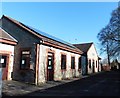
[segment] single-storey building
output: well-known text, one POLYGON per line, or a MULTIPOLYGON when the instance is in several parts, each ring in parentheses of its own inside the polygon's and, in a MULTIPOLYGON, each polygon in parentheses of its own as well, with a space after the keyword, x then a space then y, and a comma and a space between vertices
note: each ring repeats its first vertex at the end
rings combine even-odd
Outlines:
POLYGON ((111 66, 111 70, 113 70, 120 69, 120 64, 118 60, 116 59, 112 61, 110 65, 111 66))
POLYGON ((11 75, 12 77, 11 73, 12 75, 13 69, 14 55, 14 46, 17 44, 17 40, 13 38, 10 34, 0 27, 0 68, 1 72, 0 75, 2 76, 0 76, 2 80, 11 80, 12 79, 11 75))
POLYGON ((82 74, 84 75, 85 74, 89 74, 101 71, 101 66, 99 62, 100 58, 101 57, 99 57, 94 44, 95 43, 91 42, 89 43, 75 44, 73 45, 75 46, 79 49, 83 51, 85 53, 81 54, 86 57, 85 60, 86 60, 84 66, 82 68, 82 74))
POLYGON ((81 64, 79 58, 80 58, 82 53, 84 53, 79 49, 77 48, 73 45, 55 37, 50 35, 46 33, 29 26, 22 23, 7 16, 5 16, 3 15, 0 22, 2 22, 1 27, 2 25, 2 28, 15 38, 18 42, 18 43, 15 47, 14 62, 12 79, 26 82, 33 83, 37 84, 47 82, 45 81, 59 80, 68 78, 79 77, 81 74, 80 68, 81 64))

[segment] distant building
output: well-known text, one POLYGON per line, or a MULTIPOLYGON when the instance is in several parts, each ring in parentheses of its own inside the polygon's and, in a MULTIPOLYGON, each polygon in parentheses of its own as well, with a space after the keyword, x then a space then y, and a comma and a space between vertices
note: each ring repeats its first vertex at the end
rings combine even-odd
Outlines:
POLYGON ((0 78, 3 80, 11 80, 12 79, 11 75, 12 76, 13 69, 14 55, 14 47, 17 43, 17 40, 13 38, 10 34, 0 27, 0 68, 1 72, 0 70, 1 74, 0 72, 0 78))
POLYGON ((102 70, 105 71, 110 71, 111 70, 111 66, 108 64, 103 64, 102 66, 102 70))
MULTIPOLYGON (((15 47, 14 62, 12 79, 26 82, 38 84, 42 82, 43 83, 47 81, 59 80, 64 79, 76 77, 78 77, 81 75, 81 71, 80 70, 81 66, 79 60, 80 57, 83 52, 71 44, 66 42, 62 40, 47 34, 32 27, 26 25, 9 17, 5 16, 4 15, 1 19, 2 24, 2 28, 15 38, 18 42, 18 43, 15 47)), ((9 49, 5 47, 4 47, 2 48, 9 49)), ((13 56, 13 51, 12 54, 13 56)))
POLYGON ((117 59, 116 59, 112 61, 111 66, 111 70, 118 69, 120 69, 120 64, 117 59))
MULTIPOLYGON (((76 44, 72 44, 75 46, 79 49, 83 51, 83 52, 82 56, 85 57, 85 61, 86 60, 84 65, 81 66, 84 66, 82 69, 83 76, 85 74, 89 74, 101 71, 101 66, 99 62, 99 60, 100 60, 102 59, 98 56, 94 43, 92 42, 90 43, 86 43, 76 44)), ((83 63, 83 60, 82 61, 83 63)))

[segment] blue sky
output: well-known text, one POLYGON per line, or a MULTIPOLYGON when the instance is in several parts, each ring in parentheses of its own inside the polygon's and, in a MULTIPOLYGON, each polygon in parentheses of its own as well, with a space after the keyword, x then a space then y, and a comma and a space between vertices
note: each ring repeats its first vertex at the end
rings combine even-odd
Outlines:
POLYGON ((98 38, 97 40, 97 35, 101 29, 107 25, 111 16, 112 11, 117 8, 118 4, 117 2, 55 2, 57 3, 53 2, 23 2, 25 3, 20 2, 18 3, 11 2, 7 3, 2 3, 2 14, 6 15, 19 21, 26 24, 34 27, 49 34, 64 40, 70 43, 77 43, 94 42, 96 46, 98 53, 100 53, 99 48, 100 48, 98 42, 99 44, 98 38))

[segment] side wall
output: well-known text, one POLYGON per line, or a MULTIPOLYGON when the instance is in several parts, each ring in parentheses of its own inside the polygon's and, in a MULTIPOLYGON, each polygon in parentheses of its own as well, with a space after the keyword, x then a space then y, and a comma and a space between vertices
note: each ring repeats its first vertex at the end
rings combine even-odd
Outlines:
POLYGON ((91 73, 93 73, 93 63, 92 63, 94 60, 94 72, 98 72, 98 55, 94 45, 93 43, 92 45, 88 51, 87 53, 88 59, 88 74, 91 73), (91 68, 89 68, 89 60, 91 60, 91 68), (96 64, 97 61, 97 66, 96 64))
POLYGON ((62 50, 47 46, 43 45, 40 45, 40 52, 39 56, 40 54, 39 63, 39 68, 38 81, 39 83, 43 82, 43 83, 47 81, 47 60, 48 52, 49 50, 53 51, 54 55, 54 80, 60 80, 64 78, 64 79, 66 78, 79 77, 81 74, 82 73, 78 71, 78 59, 80 56, 81 55, 72 53, 62 50), (63 73, 61 69, 61 54, 66 54, 66 70, 64 72, 64 76, 63 73), (75 69, 71 69, 71 56, 74 56, 75 58, 75 69))
POLYGON ((10 21, 4 18, 2 20, 2 28, 5 30, 18 41, 18 43, 15 47, 14 65, 13 72, 13 79, 16 80, 28 82, 33 83, 35 83, 35 67, 36 49, 35 51, 36 47, 36 43, 37 43, 41 40, 32 35, 31 34, 20 27, 19 27, 10 21), (21 53, 21 51, 22 49, 30 49, 31 54, 30 55, 30 68, 27 70, 20 70, 21 53))
MULTIPOLYGON (((2 28, 5 30, 18 41, 18 43, 15 47, 14 63, 13 70, 13 79, 16 80, 32 83, 35 83, 35 77, 36 68, 35 70, 36 60, 36 44, 37 44, 41 41, 36 36, 32 35, 31 34, 20 27, 19 27, 10 21, 4 18, 3 17, 2 24, 2 28), (30 68, 26 70, 21 70, 20 68, 21 54, 21 50, 24 49, 28 49, 26 48, 30 49, 31 54, 30 55, 30 68)), ((78 59, 80 55, 78 54, 76 54, 62 50, 43 45, 40 45, 39 60, 39 66, 38 82, 45 82, 47 77, 47 58, 48 51, 51 49, 53 52, 54 50, 54 80, 60 80, 64 77, 65 78, 79 77, 81 74, 78 70, 78 59), (66 64, 67 67, 65 71, 64 72, 65 75, 63 75, 63 71, 61 69, 61 55, 62 53, 66 54, 67 61, 66 64), (75 58, 75 69, 71 69, 71 56, 74 56, 75 58)))

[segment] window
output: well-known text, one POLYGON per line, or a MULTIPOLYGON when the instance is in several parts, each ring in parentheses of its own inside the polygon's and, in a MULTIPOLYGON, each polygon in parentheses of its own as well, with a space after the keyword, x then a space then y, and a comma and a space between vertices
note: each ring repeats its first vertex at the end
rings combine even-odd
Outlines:
POLYGON ((0 55, 0 69, 1 67, 4 68, 6 67, 7 60, 7 56, 0 55))
POLYGON ((97 67, 97 60, 96 62, 96 69, 97 67))
POLYGON ((30 51, 28 50, 25 50, 21 51, 21 56, 20 69, 29 69, 30 65, 30 51))
POLYGON ((89 58, 89 68, 91 68, 91 60, 89 58))
POLYGON ((95 64, 94 60, 93 59, 92 64, 93 68, 95 64))
POLYGON ((75 57, 71 57, 71 69, 75 69, 75 57))
POLYGON ((61 69, 66 69, 66 55, 63 55, 62 53, 61 58, 61 69))
POLYGON ((78 69, 81 69, 81 57, 79 57, 78 62, 78 69))

